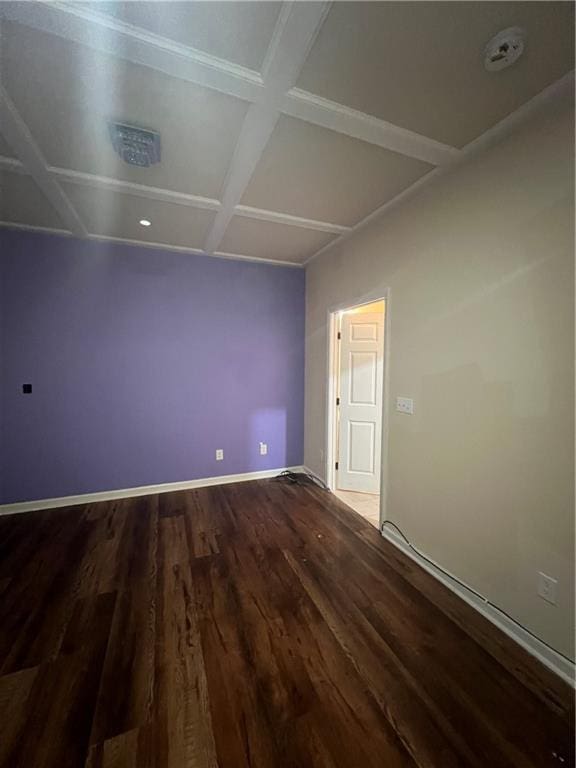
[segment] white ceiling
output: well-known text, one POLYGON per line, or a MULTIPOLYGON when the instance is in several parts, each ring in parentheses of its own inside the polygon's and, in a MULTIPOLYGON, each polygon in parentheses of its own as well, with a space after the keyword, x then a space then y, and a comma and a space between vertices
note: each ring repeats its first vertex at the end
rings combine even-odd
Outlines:
POLYGON ((169 247, 300 265, 434 171, 459 160, 472 142, 574 68, 574 6, 568 2, 518 2, 392 2, 282 3, 256 2, 0 3, 1 45, 0 138, 0 223, 69 231, 77 235, 164 244, 169 247), (148 169, 129 167, 115 155, 107 135, 110 119, 160 131, 162 143, 162 162, 148 169), (482 66, 482 47, 494 33, 508 26, 522 26, 527 32, 526 54, 510 70, 488 74, 482 66), (153 222, 147 229, 138 224, 142 217, 153 222))
POLYGON ((400 126, 460 148, 496 123, 573 67, 574 35, 574 4, 551 1, 541 2, 513 2, 387 2, 335 3, 301 72, 298 87, 384 119, 400 126), (527 31, 528 43, 523 57, 517 65, 499 73, 487 73, 482 64, 481 52, 487 42, 497 31, 518 25, 527 31))
POLYGON ((55 36, 7 22, 3 33, 3 82, 18 111, 38 143, 49 165, 215 198, 219 195, 233 153, 238 131, 249 105, 235 98, 99 52, 55 36), (111 118, 159 131, 162 139, 162 162, 146 170, 125 164, 114 151, 108 135, 108 122, 111 118))
POLYGON ((281 7, 281 2, 221 2, 209 0, 211 2, 169 2, 169 12, 164 2, 115 2, 85 3, 84 7, 110 14, 119 20, 218 57, 257 71, 261 68, 281 7))

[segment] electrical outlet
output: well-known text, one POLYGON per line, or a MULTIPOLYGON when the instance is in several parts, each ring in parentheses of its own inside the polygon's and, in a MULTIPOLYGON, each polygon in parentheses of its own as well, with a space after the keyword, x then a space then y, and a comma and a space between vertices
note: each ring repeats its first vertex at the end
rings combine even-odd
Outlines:
POLYGON ((259 445, 259 449, 260 455, 267 455, 268 451, 268 447, 266 443, 260 441, 259 445))
POLYGON ((218 461, 222 461, 224 458, 224 453, 223 449, 217 449, 215 454, 216 456, 216 460, 218 461))
POLYGON ((557 603, 557 593, 558 581, 555 579, 542 572, 538 572, 538 586, 537 590, 538 594, 541 598, 554 605, 557 603))
POLYGON ((396 410, 399 412, 412 415, 414 412, 414 403, 413 399, 404 397, 396 397, 396 410))

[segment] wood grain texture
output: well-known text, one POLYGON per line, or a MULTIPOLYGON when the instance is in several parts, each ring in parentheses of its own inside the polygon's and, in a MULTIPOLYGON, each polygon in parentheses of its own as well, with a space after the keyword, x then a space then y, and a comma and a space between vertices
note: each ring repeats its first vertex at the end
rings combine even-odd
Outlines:
POLYGON ((0 768, 574 768, 573 736, 574 692, 451 592, 382 538, 376 529, 332 495, 317 489, 263 480, 0 518, 0 768))

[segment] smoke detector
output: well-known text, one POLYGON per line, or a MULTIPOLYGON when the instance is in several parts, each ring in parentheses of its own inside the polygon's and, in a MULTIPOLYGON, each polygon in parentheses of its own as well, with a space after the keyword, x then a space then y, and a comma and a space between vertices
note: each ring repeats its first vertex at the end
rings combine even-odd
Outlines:
POLYGON ((500 71, 514 64, 520 57, 524 51, 526 35, 525 31, 519 27, 510 27, 498 33, 489 41, 484 50, 484 66, 487 71, 500 71))
POLYGON ((127 164, 140 167, 148 167, 160 161, 160 134, 154 131, 119 123, 109 123, 109 129, 110 137, 115 151, 127 164))

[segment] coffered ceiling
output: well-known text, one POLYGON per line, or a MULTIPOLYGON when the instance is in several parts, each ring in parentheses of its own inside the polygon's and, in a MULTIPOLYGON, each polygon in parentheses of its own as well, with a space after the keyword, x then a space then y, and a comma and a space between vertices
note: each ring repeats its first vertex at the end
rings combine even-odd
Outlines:
POLYGON ((0 120, 0 223, 71 232, 78 236, 156 244, 196 252, 300 265, 435 172, 463 158, 478 138, 574 69, 574 6, 568 2, 518 2, 128 2, 124 3, 0 2, 1 61, 0 120), (162 162, 147 169, 127 165, 115 154, 107 130, 111 120, 151 129, 161 133, 162 162), (481 52, 494 33, 509 26, 521 26, 526 32, 526 54, 508 70, 494 73, 485 71, 481 52))

